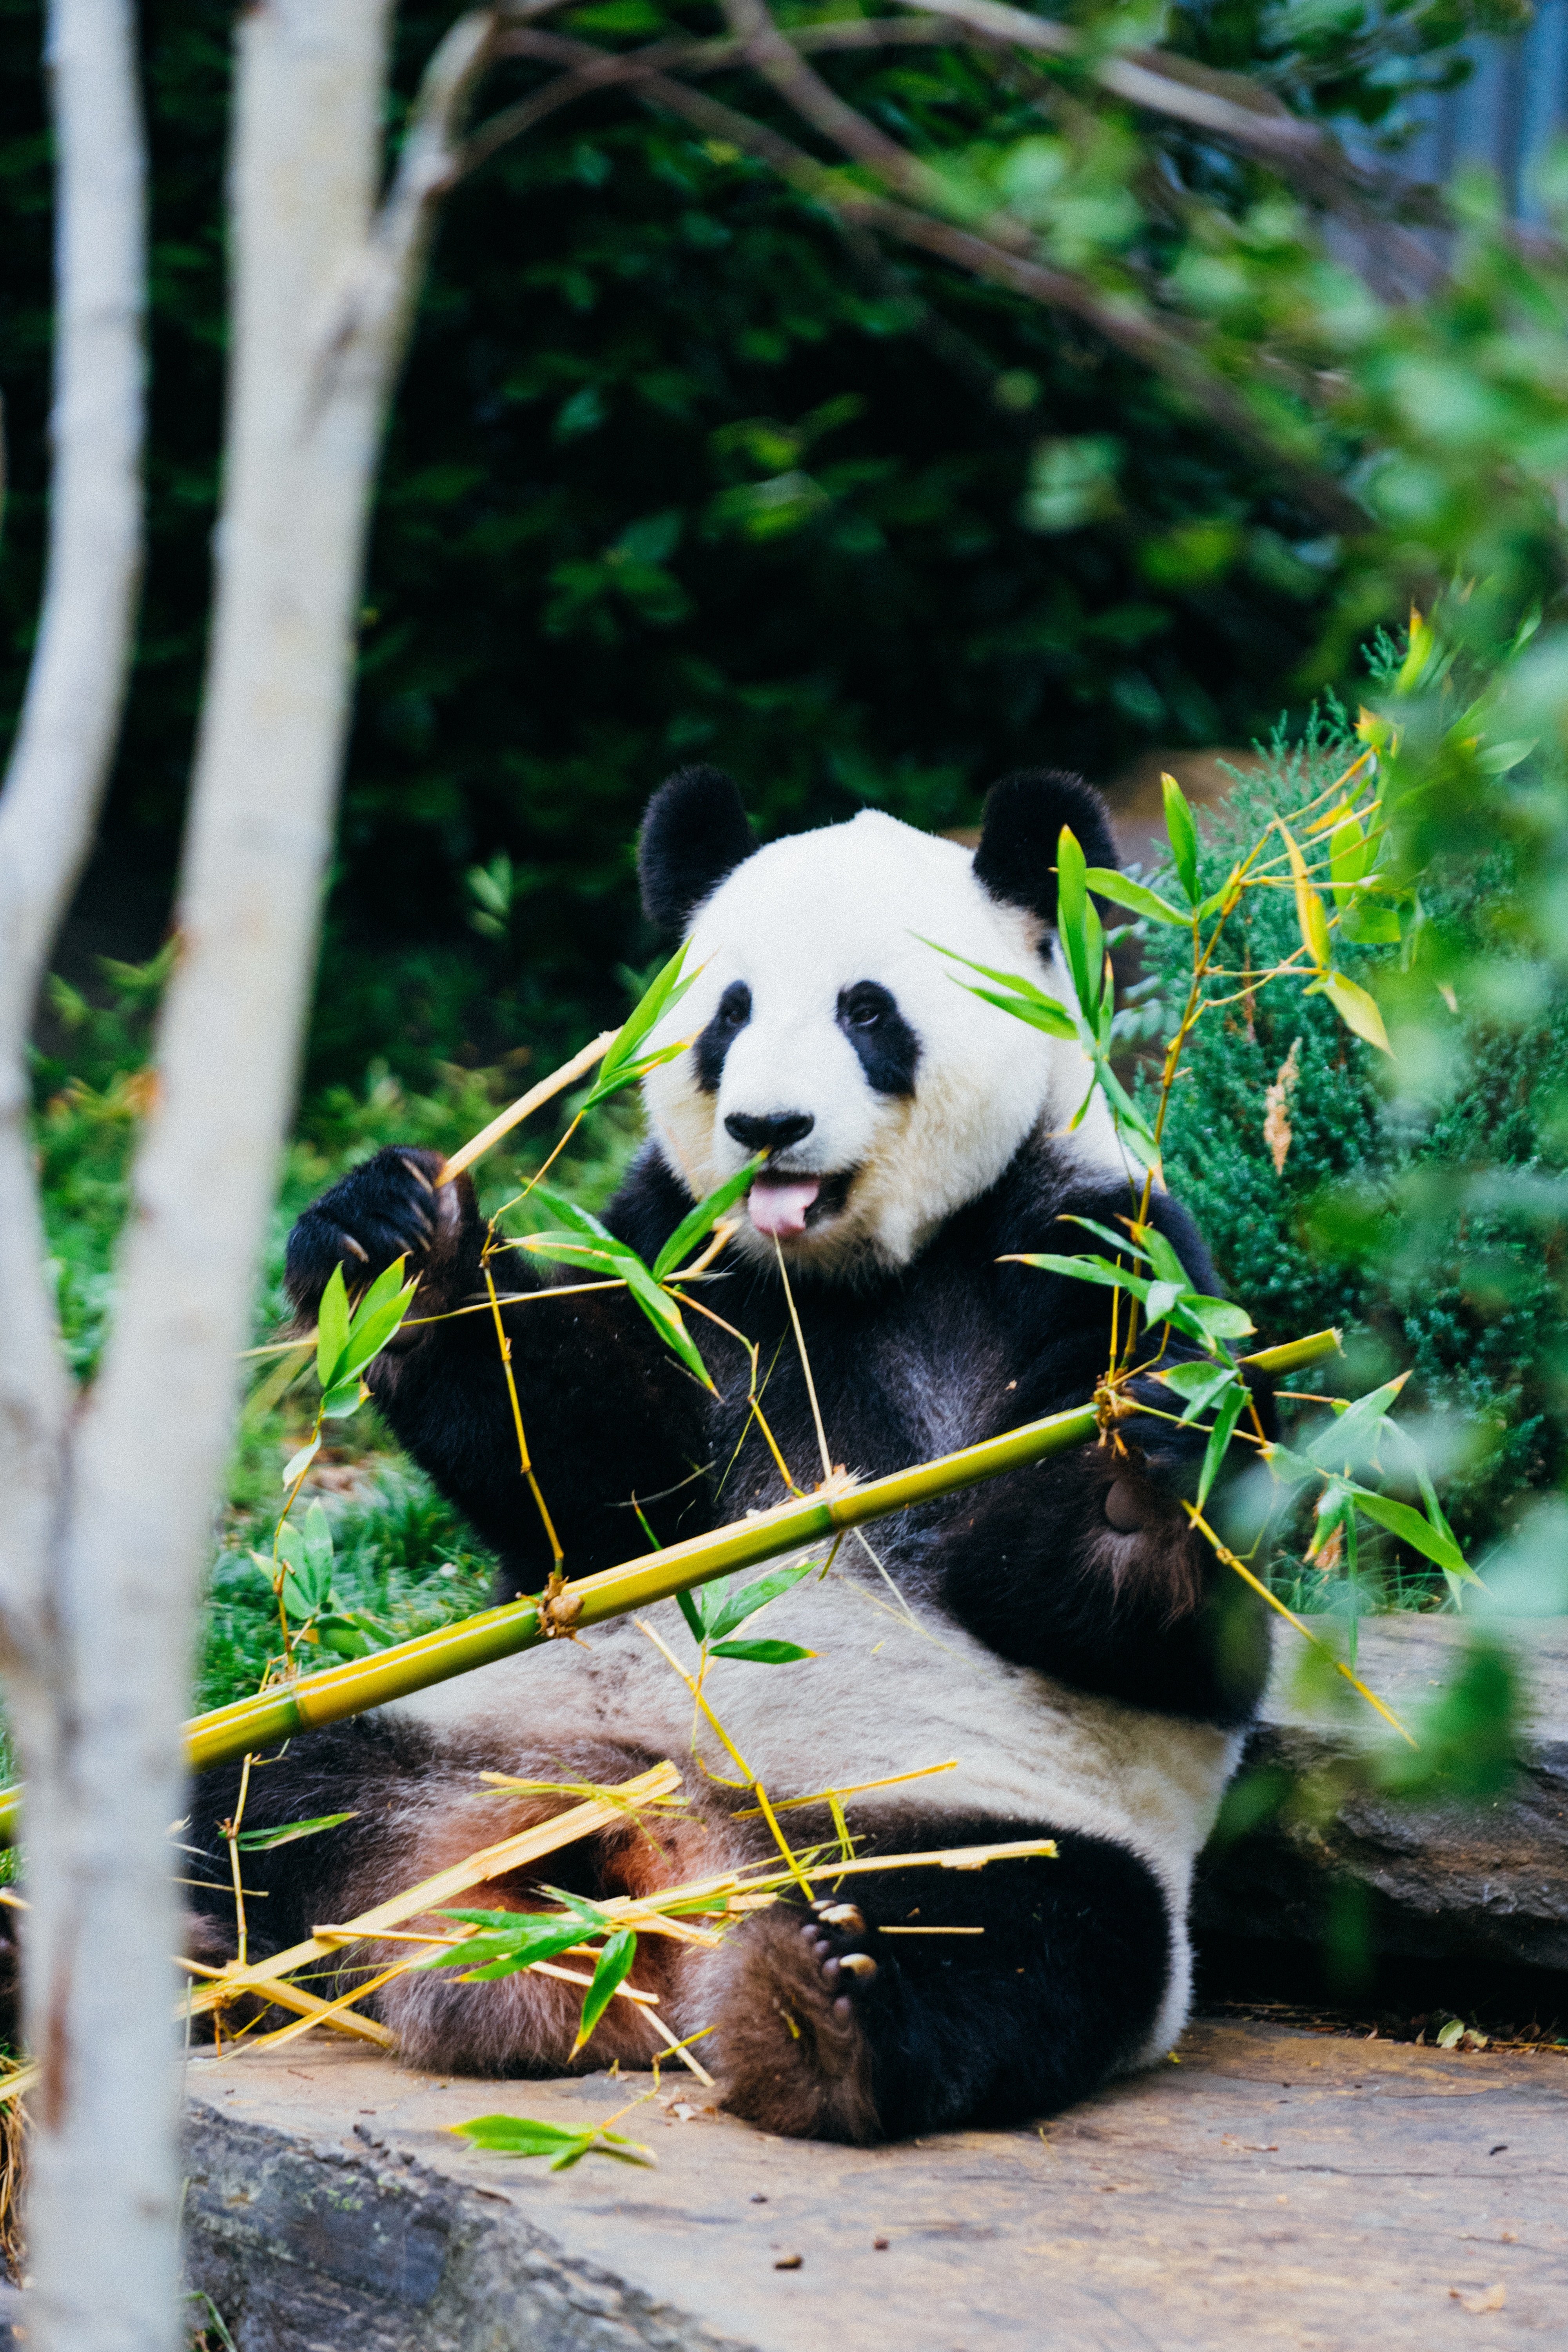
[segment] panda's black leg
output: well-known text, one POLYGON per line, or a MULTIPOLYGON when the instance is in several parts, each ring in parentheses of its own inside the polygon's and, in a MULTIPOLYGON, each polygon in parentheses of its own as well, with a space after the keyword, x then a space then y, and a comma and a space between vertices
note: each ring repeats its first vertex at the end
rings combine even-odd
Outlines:
MULTIPOLYGON (((962 1873, 936 1868, 858 1876, 851 1895, 812 1907, 784 1902, 754 1916, 729 1945, 721 1974, 715 2041, 725 2104, 771 2131, 857 2141, 1049 2115, 1087 2095, 1146 2045, 1170 1984, 1173 1935, 1163 1895, 1146 1865, 1121 1845, 1078 1833, 1058 1832, 1056 1856, 1022 1858, 962 1873)), ((1019 1823, 948 1821, 920 1833, 918 1843, 967 1844, 1019 1839, 1019 1823)))

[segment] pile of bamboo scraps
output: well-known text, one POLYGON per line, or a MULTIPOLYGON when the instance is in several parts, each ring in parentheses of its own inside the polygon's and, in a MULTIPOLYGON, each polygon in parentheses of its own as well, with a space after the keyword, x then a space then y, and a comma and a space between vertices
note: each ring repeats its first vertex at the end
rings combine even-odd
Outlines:
MULTIPOLYGON (((595 1791, 553 1818, 477 1851, 467 1859, 350 1921, 319 1926, 310 1938, 261 1960, 214 1968, 187 1958, 179 1962, 195 1982, 175 2013, 187 2021, 242 2004, 256 2007, 258 2018, 219 2045, 226 2059, 275 2048, 322 2027, 389 2049, 395 2038, 384 2025, 363 2013, 359 2004, 399 1974, 427 1960, 433 1949, 457 1949, 484 1934, 478 1927, 442 1921, 443 1933, 408 1932, 405 1924, 440 1910, 475 1886, 542 1860, 551 1853, 680 1800, 681 1774, 668 1760, 619 1786, 595 1791), (300 1971, 340 1962, 343 1951, 359 1943, 407 1943, 408 1952, 346 1993, 327 2000, 298 1980, 300 1971), (264 2033, 254 2032, 263 2004, 295 2011, 290 2022, 264 2033)), ((1036 1839, 872 1857, 853 1857, 837 1843, 830 1853, 787 1853, 775 1866, 731 1871, 637 1896, 608 1896, 594 1909, 616 1932, 657 1934, 710 1948, 748 1912, 773 1904, 782 1891, 897 1868, 934 1867, 973 1871, 994 1861, 1056 1854, 1051 1840, 1036 1839)), ((658 2013, 658 1996, 619 1981, 612 1996, 633 2003, 648 2021, 651 2062, 675 2055, 707 2086, 713 2078, 658 2013)), ((530 1960, 528 1968, 590 1991, 595 1978, 560 1960, 599 1958, 592 1950, 568 1948, 553 1959, 530 1960)), ((35 2085, 38 2069, 28 2064, 0 2083, 0 2103, 15 2099, 35 2085)))

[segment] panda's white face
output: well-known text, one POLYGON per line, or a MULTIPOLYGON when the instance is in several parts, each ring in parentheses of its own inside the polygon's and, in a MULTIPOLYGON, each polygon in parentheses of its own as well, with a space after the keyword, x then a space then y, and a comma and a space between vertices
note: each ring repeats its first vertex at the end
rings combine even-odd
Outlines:
MULTIPOLYGON (((907 1265, 948 1216, 988 1188, 1042 1119, 1074 1159, 1122 1172, 1110 1123, 1098 1108, 1069 1139, 1065 1131, 1089 1085, 1089 1070, 1076 1045, 1048 1038, 967 992, 965 973, 925 941, 999 970, 1041 974, 1039 919, 995 898, 974 879, 971 852, 873 811, 848 823, 779 840, 745 859, 699 908, 689 935, 687 966, 701 975, 653 1042, 697 1034, 694 1045, 646 1079, 646 1106, 660 1149, 695 1197, 701 1198, 762 1148, 772 1155, 749 1193, 738 1243, 752 1255, 771 1257, 776 1244, 792 1262, 834 1274, 907 1265)), ((1070 1004, 1071 982, 1054 956, 1045 983, 1070 1004)))

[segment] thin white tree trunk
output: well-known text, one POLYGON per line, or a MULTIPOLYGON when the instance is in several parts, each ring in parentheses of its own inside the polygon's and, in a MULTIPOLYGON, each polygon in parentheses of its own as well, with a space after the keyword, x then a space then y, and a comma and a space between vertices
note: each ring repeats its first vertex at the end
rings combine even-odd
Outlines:
MULTIPOLYGON (((26 1639, 12 1634, 10 1694, 29 1776, 28 2041, 40 2063, 30 2205, 31 2340, 49 2352, 172 2352, 183 2338, 177 2276, 178 2084, 170 2024, 179 1924, 167 1832, 184 1800, 179 1731, 188 1696, 190 1630, 231 1423, 236 1366, 292 1094, 349 704, 355 621, 376 452, 455 130, 494 30, 488 10, 456 26, 434 58, 393 192, 376 213, 390 0, 257 0, 240 17, 233 178, 234 333, 215 625, 177 907, 181 952, 159 1023, 157 1097, 138 1151, 111 1334, 97 1383, 74 1413, 58 1371, 29 1423, 11 1391, 0 1446, 34 1463, 44 1506, 15 1524, 16 1578, 47 1596, 26 1639)), ((38 893, 37 956, 44 955, 70 873, 30 803, 21 825, 54 894, 38 893)), ((36 1248, 36 1213, 10 1249, 36 1248)), ((47 1311, 35 1257, 23 1270, 47 1311)))
POLYGON ((44 604, 21 720, 0 796, 0 1300, 4 1300, 5 1346, 0 1350, 0 1664, 37 1668, 49 1634, 40 1614, 50 1537, 60 1506, 61 1446, 70 1399, 43 1262, 30 1142, 26 1044, 46 958, 85 859, 112 759, 128 670, 142 545, 141 458, 143 431, 144 152, 134 65, 134 16, 131 0, 52 0, 47 50, 57 154, 55 338, 51 483, 44 604))

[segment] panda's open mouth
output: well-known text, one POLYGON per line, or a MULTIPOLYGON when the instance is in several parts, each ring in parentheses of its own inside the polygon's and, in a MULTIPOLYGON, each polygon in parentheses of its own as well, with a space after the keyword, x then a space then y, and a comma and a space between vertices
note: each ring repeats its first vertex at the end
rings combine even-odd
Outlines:
POLYGON ((755 1179, 746 1198, 752 1223, 760 1234, 781 1240, 798 1238, 813 1227, 837 1215, 844 1207, 854 1171, 811 1175, 766 1169, 755 1179))

